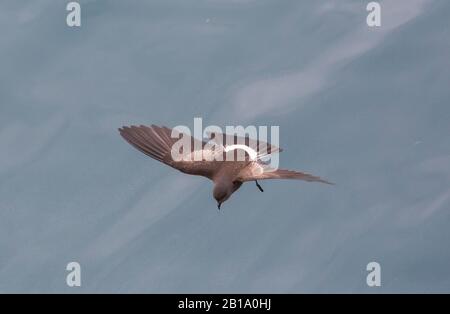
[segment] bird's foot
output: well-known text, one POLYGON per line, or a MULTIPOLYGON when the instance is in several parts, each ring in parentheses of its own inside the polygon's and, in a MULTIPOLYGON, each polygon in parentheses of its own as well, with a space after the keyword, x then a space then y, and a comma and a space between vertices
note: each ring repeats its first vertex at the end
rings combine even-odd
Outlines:
POLYGON ((257 180, 255 180, 256 184, 256 185, 261 192, 264 192, 263 188, 261 187, 257 180))

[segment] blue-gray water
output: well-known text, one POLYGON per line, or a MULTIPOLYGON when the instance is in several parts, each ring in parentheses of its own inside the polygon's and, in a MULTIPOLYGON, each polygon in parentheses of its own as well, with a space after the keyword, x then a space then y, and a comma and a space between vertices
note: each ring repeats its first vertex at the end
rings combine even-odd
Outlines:
POLYGON ((450 2, 445 0, 382 0, 382 27, 370 29, 366 23, 366 1, 181 0, 177 1, 81 1, 82 27, 69 28, 66 23, 65 1, 47 0, 33 1, 1 1, 0 7, 0 292, 397 292, 450 292, 450 25, 450 2), (194 117, 202 117, 205 124, 280 125, 281 167, 307 171, 338 183, 334 186, 296 181, 261 181, 266 192, 260 193, 252 182, 245 185, 217 212, 210 182, 199 177, 189 177, 144 156, 121 139, 116 128, 128 124, 192 125, 194 117), (70 289, 66 284, 66 265, 75 260, 82 266, 82 287, 70 289), (371 288, 366 285, 366 264, 374 260, 381 264, 381 287, 371 288))

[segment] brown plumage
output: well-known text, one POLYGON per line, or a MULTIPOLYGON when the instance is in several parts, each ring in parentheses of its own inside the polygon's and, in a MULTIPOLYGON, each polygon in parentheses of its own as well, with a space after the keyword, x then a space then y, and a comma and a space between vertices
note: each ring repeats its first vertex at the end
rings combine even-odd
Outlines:
MULTIPOLYGON (((331 184, 331 183, 318 177, 305 173, 295 171, 279 169, 274 170, 267 167, 264 163, 259 160, 250 160, 247 155, 244 161, 221 161, 214 160, 210 161, 203 159, 199 161, 190 160, 184 161, 174 161, 171 154, 172 145, 179 140, 171 137, 172 130, 166 127, 153 126, 142 126, 125 126, 119 129, 121 136, 129 143, 137 149, 150 157, 155 159, 184 173, 192 175, 200 175, 212 180, 214 184, 213 195, 216 200, 219 210, 222 203, 228 199, 244 182, 255 181, 258 188, 263 191, 257 180, 274 179, 294 179, 331 184)), ((275 153, 282 152, 279 148, 266 143, 257 141, 254 146, 259 156, 264 156, 275 153)), ((203 152, 208 153, 205 147, 206 143, 190 136, 192 153, 195 147, 201 147, 203 152)), ((223 136, 224 143, 230 144, 230 135, 218 134, 219 136, 223 136)), ((238 139, 235 135, 233 143, 238 144, 238 139)), ((249 141, 247 137, 244 144, 249 145, 249 141)))

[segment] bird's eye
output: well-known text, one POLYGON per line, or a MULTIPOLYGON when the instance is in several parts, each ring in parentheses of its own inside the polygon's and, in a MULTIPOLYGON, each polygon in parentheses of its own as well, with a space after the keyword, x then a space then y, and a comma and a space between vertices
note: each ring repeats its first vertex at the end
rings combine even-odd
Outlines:
POLYGON ((233 181, 233 187, 234 189, 238 189, 242 184, 242 182, 238 181, 233 181))

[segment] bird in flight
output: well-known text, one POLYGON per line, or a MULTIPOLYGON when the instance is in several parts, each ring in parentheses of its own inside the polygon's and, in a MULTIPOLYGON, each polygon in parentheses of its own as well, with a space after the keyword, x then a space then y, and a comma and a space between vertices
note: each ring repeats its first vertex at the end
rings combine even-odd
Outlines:
MULTIPOLYGON (((217 202, 218 210, 224 202, 245 182, 254 181, 260 192, 264 191, 257 180, 276 179, 295 179, 313 182, 320 182, 328 184, 334 184, 319 177, 296 171, 269 168, 261 158, 262 157, 281 152, 280 148, 260 141, 256 141, 256 158, 250 158, 249 151, 244 160, 239 161, 234 158, 232 162, 226 158, 222 160, 213 160, 203 157, 199 160, 194 158, 178 160, 174 160, 171 153, 173 145, 179 140, 172 137, 172 129, 165 127, 140 125, 142 126, 125 126, 119 129, 121 136, 131 145, 146 155, 186 174, 202 176, 214 181, 213 196, 217 202)), ((199 152, 194 149, 200 147, 202 156, 207 156, 218 152, 212 152, 210 147, 205 142, 190 136, 191 145, 191 152, 183 152, 194 154, 199 152)), ((240 140, 235 136, 226 134, 216 133, 215 136, 222 136, 222 143, 230 143, 230 138, 236 144, 240 140)), ((240 145, 231 145, 235 150, 235 155, 240 145)), ((228 154, 226 147, 221 153, 228 154)), ((249 141, 248 136, 244 141, 248 145, 249 141)))

